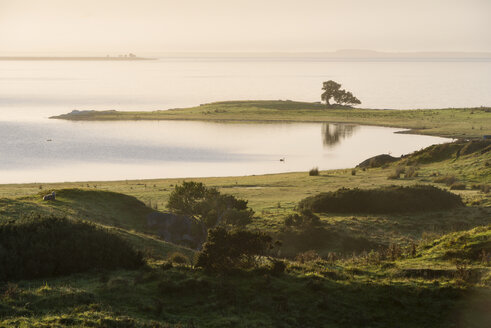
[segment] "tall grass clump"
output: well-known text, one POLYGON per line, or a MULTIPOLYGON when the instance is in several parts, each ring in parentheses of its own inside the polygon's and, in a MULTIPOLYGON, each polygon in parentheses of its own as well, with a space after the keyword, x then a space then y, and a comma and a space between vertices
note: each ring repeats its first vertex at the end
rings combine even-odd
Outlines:
POLYGON ((314 212, 361 213, 386 213, 413 212, 433 210, 443 210, 463 206, 463 203, 460 196, 444 190, 428 185, 416 185, 407 187, 397 186, 390 186, 373 189, 352 189, 342 188, 332 192, 326 192, 303 199, 297 207, 301 210, 310 210, 314 212))
POLYGON ((397 167, 396 167, 392 173, 388 176, 388 179, 398 179, 402 176, 400 175, 405 173, 405 168, 401 166, 397 167))
POLYGON ((69 220, 65 218, 51 217, 31 217, 13 222, 9 222, 0 224, 0 281, 7 280, 33 279, 43 277, 61 276, 96 269, 114 269, 119 268, 132 269, 143 265, 142 255, 133 249, 129 243, 113 233, 86 222, 69 220))

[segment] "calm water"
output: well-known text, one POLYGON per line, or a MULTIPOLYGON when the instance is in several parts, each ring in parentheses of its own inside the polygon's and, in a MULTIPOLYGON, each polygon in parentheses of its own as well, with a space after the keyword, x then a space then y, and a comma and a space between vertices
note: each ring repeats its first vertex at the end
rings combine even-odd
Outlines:
POLYGON ((0 122, 0 137, 3 141, 0 145, 0 183, 134 179, 149 178, 246 175, 308 170, 315 166, 324 169, 352 167, 368 157, 383 153, 390 153, 396 156, 416 150, 429 145, 449 141, 443 138, 393 133, 401 129, 377 127, 312 123, 268 124, 226 124, 222 123, 161 121, 157 122, 69 122, 56 120, 44 122, 0 122))
POLYGON ((322 82, 331 79, 341 83, 362 101, 364 108, 431 108, 491 105, 491 62, 327 62, 297 59, 293 60, 250 60, 228 59, 205 60, 191 59, 160 59, 153 61, 115 62, 81 61, 0 61, 0 120, 15 119, 35 119, 68 112, 74 109, 148 110, 192 106, 213 101, 251 99, 285 99, 309 101, 319 101, 322 82))
POLYGON ((308 170, 316 165, 321 169, 352 167, 368 157, 383 153, 401 155, 435 143, 449 141, 439 138, 399 134, 394 134, 397 129, 375 127, 317 124, 224 124, 197 122, 130 122, 78 123, 48 120, 47 117, 77 109, 149 110, 191 106, 214 101, 238 99, 284 99, 319 101, 321 82, 330 79, 340 82, 362 100, 364 107, 402 109, 491 105, 491 62, 326 62, 304 59, 287 60, 207 59, 160 59, 153 61, 118 62, 79 61, 0 61, 0 183, 23 182, 102 180, 144 178, 239 175, 308 170))

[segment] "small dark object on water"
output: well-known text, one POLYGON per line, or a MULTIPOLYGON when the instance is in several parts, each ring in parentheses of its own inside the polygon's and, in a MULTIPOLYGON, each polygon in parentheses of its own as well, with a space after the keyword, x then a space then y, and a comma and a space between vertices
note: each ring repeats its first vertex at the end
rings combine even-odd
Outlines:
POLYGON ((52 200, 56 200, 56 196, 54 190, 52 193, 44 196, 43 199, 45 201, 52 200))
POLYGON ((285 160, 285 158, 282 158, 278 161, 284 162, 285 160))

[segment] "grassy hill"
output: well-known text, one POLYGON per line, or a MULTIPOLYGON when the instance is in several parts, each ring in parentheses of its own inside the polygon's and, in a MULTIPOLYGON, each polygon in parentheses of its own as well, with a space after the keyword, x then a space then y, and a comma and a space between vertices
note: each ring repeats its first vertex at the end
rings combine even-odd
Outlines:
POLYGON ((43 195, 51 192, 51 190, 36 193, 29 196, 6 198, 0 198, 0 221, 11 220, 16 220, 33 214, 37 215, 65 217, 75 220, 83 220, 95 223, 111 230, 131 242, 136 248, 153 257, 164 258, 169 254, 178 251, 192 258, 194 251, 177 245, 168 243, 160 239, 150 230, 146 226, 146 215, 154 211, 133 196, 108 191, 94 190, 85 190, 73 188, 56 189, 56 201, 47 202, 42 200, 43 195))

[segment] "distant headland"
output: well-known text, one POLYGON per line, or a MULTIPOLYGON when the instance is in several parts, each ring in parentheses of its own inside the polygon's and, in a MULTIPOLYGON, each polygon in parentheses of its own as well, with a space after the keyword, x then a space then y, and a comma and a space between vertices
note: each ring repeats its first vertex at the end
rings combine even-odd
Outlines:
POLYGON ((0 60, 9 61, 7 60, 16 61, 22 60, 29 61, 124 61, 147 60, 154 60, 155 58, 140 57, 132 53, 113 56, 108 55, 104 56, 0 56, 0 60))

